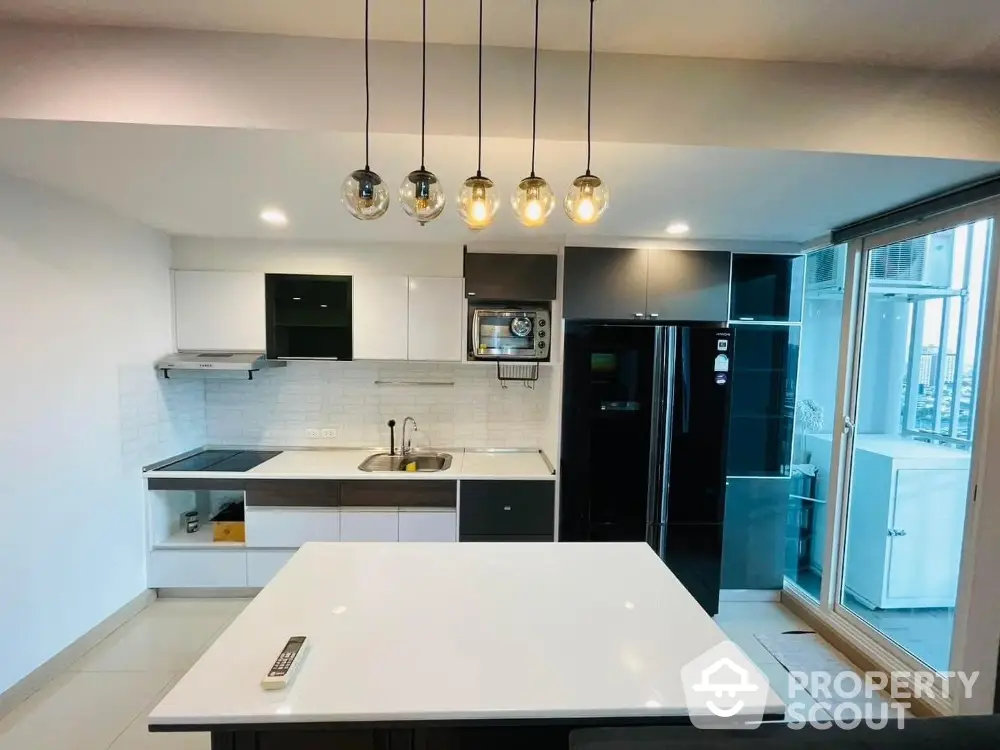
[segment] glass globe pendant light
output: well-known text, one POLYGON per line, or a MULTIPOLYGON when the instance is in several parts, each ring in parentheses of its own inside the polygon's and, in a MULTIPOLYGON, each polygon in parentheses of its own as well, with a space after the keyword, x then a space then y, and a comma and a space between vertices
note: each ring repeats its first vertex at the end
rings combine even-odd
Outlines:
POLYGON ((369 162, 370 100, 369 77, 369 0, 365 0, 365 36, 364 40, 365 60, 365 90, 366 108, 365 131, 365 168, 351 172, 342 184, 341 199, 348 212, 355 218, 361 220, 371 220, 378 219, 386 213, 389 205, 388 191, 381 177, 370 169, 369 162))
POLYGON ((542 227, 555 206, 555 197, 551 188, 545 180, 535 174, 535 158, 537 123, 537 79, 539 34, 539 0, 535 0, 535 25, 534 48, 532 138, 531 172, 528 177, 521 180, 512 198, 512 206, 518 219, 525 227, 542 227))
POLYGON ((608 206, 609 200, 609 191, 601 179, 591 173, 591 125, 594 47, 593 39, 594 29, 594 7, 596 0, 590 0, 590 30, 588 76, 587 135, 587 167, 585 173, 574 180, 566 196, 563 204, 565 212, 570 219, 579 225, 596 224, 608 206))
POLYGON ((483 0, 479 2, 479 70, 478 107, 479 117, 477 173, 465 180, 458 196, 457 205, 460 216, 469 228, 475 230, 483 229, 491 224, 499 207, 499 201, 493 181, 482 175, 482 93, 483 71, 483 0))
POLYGON ((422 100, 421 123, 421 167, 409 173, 400 185, 399 198, 404 211, 423 225, 441 215, 445 207, 446 199, 444 191, 436 175, 426 169, 424 164, 426 116, 426 69, 427 25, 426 0, 422 1, 423 22, 422 37, 422 100))

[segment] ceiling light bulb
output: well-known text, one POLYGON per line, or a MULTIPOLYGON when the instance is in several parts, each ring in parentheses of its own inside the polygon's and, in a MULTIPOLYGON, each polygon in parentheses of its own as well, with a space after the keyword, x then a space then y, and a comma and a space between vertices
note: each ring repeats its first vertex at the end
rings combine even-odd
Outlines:
POLYGON ((521 181, 512 199, 512 207, 520 222, 524 225, 530 227, 535 227, 543 225, 553 209, 555 204, 555 198, 551 188, 545 180, 536 176, 529 176, 521 181))
POLYGON ((609 202, 609 192, 606 186, 599 177, 589 174, 585 174, 575 179, 564 201, 564 209, 567 216, 577 224, 589 224, 596 223, 607 209, 609 202))
POLYGON ((690 230, 690 226, 685 222, 681 221, 677 221, 669 224, 666 229, 666 233, 672 235, 682 235, 687 234, 690 230))
POLYGON ((352 172, 343 182, 341 192, 341 199, 348 212, 355 218, 361 220, 374 220, 384 215, 388 209, 389 203, 389 197, 388 192, 380 176, 367 168, 352 172))
POLYGON ((499 208, 499 200, 493 181, 477 173, 478 174, 465 180, 456 200, 458 211, 465 224, 471 229, 477 230, 484 229, 491 224, 499 208))
POLYGON ((422 225, 438 217, 443 212, 446 202, 445 194, 437 177, 432 173, 423 169, 418 169, 408 174, 401 183, 399 191, 400 202, 406 214, 414 218, 422 225))
POLYGON ((287 215, 281 209, 275 208, 266 208, 260 211, 259 218, 266 224, 273 227, 285 227, 288 223, 287 215))

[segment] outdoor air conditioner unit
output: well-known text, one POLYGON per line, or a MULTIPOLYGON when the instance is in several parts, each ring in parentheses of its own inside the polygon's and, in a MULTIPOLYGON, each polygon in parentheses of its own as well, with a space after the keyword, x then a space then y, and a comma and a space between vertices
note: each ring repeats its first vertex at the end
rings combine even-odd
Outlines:
MULTIPOLYGON (((886 245, 872 250, 869 257, 869 293, 879 295, 940 296, 954 293, 951 287, 954 233, 947 232, 886 245)), ((844 292, 846 245, 841 245, 822 249, 807 258, 807 295, 813 297, 838 295, 844 292)))

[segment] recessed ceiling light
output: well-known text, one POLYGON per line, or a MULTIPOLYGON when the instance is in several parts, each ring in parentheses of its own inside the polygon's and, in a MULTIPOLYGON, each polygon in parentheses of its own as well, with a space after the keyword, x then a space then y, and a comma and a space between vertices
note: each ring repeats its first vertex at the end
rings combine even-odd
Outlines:
POLYGON ((288 223, 288 218, 284 211, 278 208, 270 207, 261 210, 259 216, 260 220, 266 224, 273 227, 285 227, 288 223))
POLYGON ((670 223, 666 228, 666 233, 672 235, 682 235, 686 234, 690 231, 690 227, 686 222, 680 221, 676 221, 670 223))

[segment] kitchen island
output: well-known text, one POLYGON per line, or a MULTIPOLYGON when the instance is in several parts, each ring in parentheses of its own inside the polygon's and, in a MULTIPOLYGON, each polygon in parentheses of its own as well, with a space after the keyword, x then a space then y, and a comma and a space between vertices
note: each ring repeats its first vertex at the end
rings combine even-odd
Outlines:
MULTIPOLYGON (((566 747, 569 731, 584 726, 689 724, 681 670, 688 662, 725 641, 724 633, 645 544, 309 544, 305 545, 152 711, 148 724, 154 732, 211 732, 213 750, 429 747, 566 747), (283 691, 264 691, 260 683, 287 639, 305 635, 308 649, 294 679, 283 691)), ((770 692, 765 714, 778 718, 785 712, 780 700, 770 692)))

